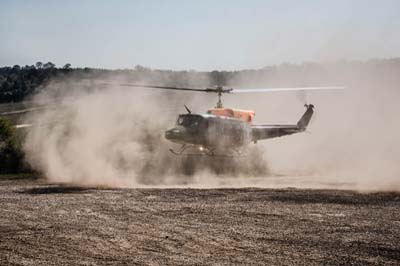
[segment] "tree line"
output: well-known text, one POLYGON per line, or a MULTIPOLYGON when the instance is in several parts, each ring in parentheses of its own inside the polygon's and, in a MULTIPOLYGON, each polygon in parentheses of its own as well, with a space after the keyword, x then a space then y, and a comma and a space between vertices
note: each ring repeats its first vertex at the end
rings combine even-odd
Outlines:
POLYGON ((330 85, 345 82, 349 75, 359 72, 365 73, 372 72, 376 75, 390 73, 399 74, 400 64, 400 58, 392 59, 376 59, 363 62, 359 61, 341 61, 323 64, 313 63, 292 64, 286 63, 274 66, 270 66, 259 69, 253 69, 233 71, 183 71, 161 70, 152 69, 138 65, 132 69, 122 69, 112 70, 93 68, 74 68, 68 63, 61 67, 57 67, 51 62, 44 63, 38 62, 33 65, 0 67, 0 103, 13 103, 22 101, 31 95, 37 93, 54 79, 61 80, 69 78, 84 79, 122 79, 128 82, 149 82, 155 85, 204 87, 211 86, 240 86, 244 87, 265 86, 301 86, 324 85, 323 83, 330 85))

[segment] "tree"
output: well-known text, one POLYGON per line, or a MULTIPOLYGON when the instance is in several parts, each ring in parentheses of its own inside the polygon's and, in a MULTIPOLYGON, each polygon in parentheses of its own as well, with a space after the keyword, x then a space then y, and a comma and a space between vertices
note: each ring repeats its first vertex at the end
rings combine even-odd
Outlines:
POLYGON ((64 65, 63 68, 65 70, 67 70, 71 68, 71 65, 72 64, 68 63, 64 65))
POLYGON ((40 62, 38 62, 35 64, 36 68, 41 69, 43 67, 43 63, 39 61, 40 62))
POLYGON ((18 141, 16 133, 9 120, 0 117, 0 173, 14 173, 23 170, 23 154, 21 150, 20 145, 18 141))
POLYGON ((9 141, 12 137, 14 133, 11 124, 8 119, 2 118, 0 116, 0 143, 4 143, 9 141))
POLYGON ((212 84, 218 86, 222 86, 226 84, 226 77, 224 72, 216 71, 215 70, 210 73, 210 77, 212 84))
POLYGON ((52 62, 48 62, 44 64, 43 67, 45 69, 50 69, 55 68, 55 64, 52 63, 52 62))
POLYGON ((136 71, 141 72, 151 71, 151 69, 143 66, 141 65, 136 65, 135 68, 136 71))

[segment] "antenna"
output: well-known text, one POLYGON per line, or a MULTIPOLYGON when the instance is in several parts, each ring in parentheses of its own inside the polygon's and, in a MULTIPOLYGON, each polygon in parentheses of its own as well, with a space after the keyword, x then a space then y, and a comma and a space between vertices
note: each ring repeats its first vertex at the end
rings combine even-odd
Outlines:
POLYGON ((189 114, 191 114, 191 110, 185 105, 184 106, 185 108, 189 114))

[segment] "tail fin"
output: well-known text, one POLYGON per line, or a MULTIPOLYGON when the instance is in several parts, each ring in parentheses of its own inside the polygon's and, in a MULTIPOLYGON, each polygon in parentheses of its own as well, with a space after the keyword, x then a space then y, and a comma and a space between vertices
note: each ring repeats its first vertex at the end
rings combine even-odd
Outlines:
POLYGON ((313 114, 313 111, 314 105, 310 104, 306 104, 304 105, 307 109, 306 111, 303 115, 298 122, 297 125, 301 130, 305 130, 309 123, 313 114))

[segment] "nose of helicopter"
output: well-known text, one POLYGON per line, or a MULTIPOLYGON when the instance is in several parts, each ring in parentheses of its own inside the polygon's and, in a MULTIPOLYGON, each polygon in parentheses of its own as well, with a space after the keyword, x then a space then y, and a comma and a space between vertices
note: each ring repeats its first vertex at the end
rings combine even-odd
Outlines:
POLYGON ((185 130, 182 128, 175 127, 175 128, 170 129, 166 131, 165 132, 165 138, 172 141, 178 141, 183 140, 185 134, 185 130))

